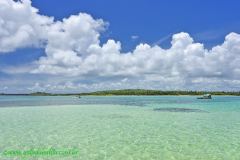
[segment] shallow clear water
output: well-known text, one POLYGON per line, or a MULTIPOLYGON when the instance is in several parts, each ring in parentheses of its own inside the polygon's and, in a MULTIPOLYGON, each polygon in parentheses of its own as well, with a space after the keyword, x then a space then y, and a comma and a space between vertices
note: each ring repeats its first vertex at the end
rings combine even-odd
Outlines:
MULTIPOLYGON (((28 157, 27 159, 81 159, 85 160, 100 159, 126 160, 131 159, 178 159, 182 160, 195 159, 211 160, 220 159, 240 159, 240 97, 228 96, 216 96, 211 100, 199 100, 194 96, 144 96, 96 97, 92 96, 79 98, 73 97, 56 97, 0 96, 0 152, 7 150, 25 150, 33 148, 76 148, 80 151, 78 157, 28 157)), ((13 159, 4 156, 0 154, 0 159, 13 159)), ((15 159, 22 159, 16 156, 15 159)))

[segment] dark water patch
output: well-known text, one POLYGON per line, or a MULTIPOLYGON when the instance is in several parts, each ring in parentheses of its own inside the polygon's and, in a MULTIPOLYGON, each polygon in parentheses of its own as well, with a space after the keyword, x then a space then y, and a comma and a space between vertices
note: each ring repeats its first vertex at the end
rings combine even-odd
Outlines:
POLYGON ((184 113, 195 112, 208 113, 210 112, 198 109, 184 108, 155 108, 154 111, 165 112, 186 112, 184 113))

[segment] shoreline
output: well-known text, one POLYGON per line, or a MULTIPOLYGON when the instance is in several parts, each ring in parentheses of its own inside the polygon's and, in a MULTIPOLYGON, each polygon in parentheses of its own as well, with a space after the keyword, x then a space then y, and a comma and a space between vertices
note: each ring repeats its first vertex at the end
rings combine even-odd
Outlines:
MULTIPOLYGON (((86 97, 89 96, 89 97, 93 96, 102 97, 100 96, 105 97, 111 97, 116 96, 116 97, 120 96, 118 97, 125 96, 145 96, 147 97, 150 96, 148 97, 153 96, 197 96, 195 97, 200 96, 202 95, 173 95, 175 94, 171 95, 90 95, 92 94, 87 95, 78 95, 80 94, 72 95, 73 94, 66 95, 64 94, 60 95, 62 94, 54 95, 39 95, 23 94, 1 94, 0 96, 24 96, 39 97, 55 97, 60 96, 58 97, 64 96, 75 97, 77 98, 78 96, 82 97, 86 97)), ((215 94, 217 95, 213 94, 210 94, 213 96, 232 96, 239 97, 240 95, 222 94, 222 95, 215 94)))
POLYGON ((2 96, 6 95, 7 96, 200 96, 206 94, 210 94, 214 96, 218 95, 227 96, 225 95, 234 96, 240 96, 240 91, 192 91, 174 90, 170 91, 156 90, 136 89, 124 89, 120 90, 109 90, 99 91, 80 93, 52 93, 44 92, 24 93, 0 93, 0 97, 2 94, 2 96))

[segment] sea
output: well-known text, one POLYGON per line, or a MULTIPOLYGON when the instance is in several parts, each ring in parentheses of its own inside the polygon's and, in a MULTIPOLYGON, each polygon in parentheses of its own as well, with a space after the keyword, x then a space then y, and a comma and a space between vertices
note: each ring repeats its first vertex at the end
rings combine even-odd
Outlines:
POLYGON ((236 96, 213 96, 212 99, 199 99, 195 96, 84 96, 80 97, 72 96, 0 96, 0 159, 3 160, 21 159, 26 160, 39 159, 43 160, 47 159, 66 160, 240 160, 240 97, 236 96), (56 151, 74 149, 78 151, 77 155, 63 154, 29 154, 23 155, 24 151, 34 150, 37 151, 47 150, 52 149, 56 151))

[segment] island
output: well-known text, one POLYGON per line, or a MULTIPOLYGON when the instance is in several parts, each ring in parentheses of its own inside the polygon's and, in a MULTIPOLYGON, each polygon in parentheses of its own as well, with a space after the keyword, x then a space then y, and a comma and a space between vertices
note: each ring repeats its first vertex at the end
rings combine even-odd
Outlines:
POLYGON ((20 94, 9 94, 1 93, 0 95, 11 95, 15 96, 19 95, 30 96, 122 96, 126 95, 128 96, 132 95, 139 96, 158 96, 171 95, 175 96, 186 95, 197 95, 195 96, 207 94, 214 95, 225 95, 240 96, 240 91, 236 92, 218 91, 183 91, 179 90, 171 91, 155 90, 137 89, 123 89, 121 90, 113 90, 97 91, 93 92, 77 93, 53 93, 39 92, 20 94))

